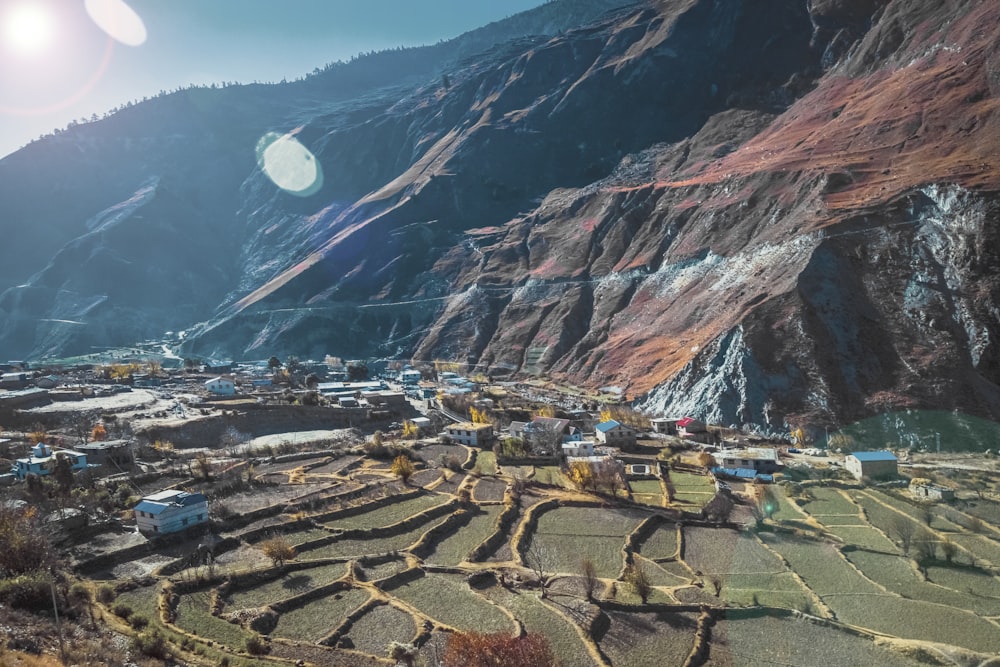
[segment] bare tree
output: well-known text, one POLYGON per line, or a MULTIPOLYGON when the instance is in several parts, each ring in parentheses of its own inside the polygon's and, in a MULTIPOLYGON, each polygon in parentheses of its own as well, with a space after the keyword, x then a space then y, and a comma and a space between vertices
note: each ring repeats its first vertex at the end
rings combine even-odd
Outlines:
POLYGON ((897 515, 889 521, 888 529, 892 537, 898 541, 903 549, 904 553, 909 554, 914 535, 915 535, 917 526, 913 521, 901 515, 897 515))
POLYGON ((648 599, 652 592, 652 585, 645 570, 639 565, 632 563, 626 567, 623 578, 624 582, 630 587, 635 594, 639 596, 643 604, 647 603, 648 599))
POLYGON ((590 558, 586 558, 581 561, 581 571, 584 583, 586 597, 588 601, 594 600, 594 593, 599 582, 596 566, 590 558))
POLYGON ((939 543, 943 555, 947 563, 951 564, 958 551, 957 545, 949 539, 945 538, 939 543))
POLYGON ((548 548, 533 537, 529 545, 524 551, 524 562, 534 573, 538 579, 542 598, 546 598, 546 585, 553 559, 553 555, 548 548))

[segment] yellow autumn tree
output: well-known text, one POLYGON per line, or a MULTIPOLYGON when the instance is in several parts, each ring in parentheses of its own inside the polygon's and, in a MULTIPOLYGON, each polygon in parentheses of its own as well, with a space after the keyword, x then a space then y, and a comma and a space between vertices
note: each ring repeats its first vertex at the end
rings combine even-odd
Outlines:
POLYGON ((106 428, 103 423, 98 422, 92 429, 90 436, 92 441, 103 441, 107 439, 107 432, 106 428))
POLYGON ((535 410, 535 416, 542 417, 553 418, 556 416, 556 412, 555 407, 549 405, 545 405, 535 410))
POLYGON ((595 477, 593 468, 588 463, 581 461, 575 461, 569 465, 569 477, 574 486, 582 490, 591 489, 595 488, 595 477))
POLYGON ((474 406, 470 406, 469 409, 470 419, 473 423, 486 424, 493 423, 485 409, 479 409, 474 406))
POLYGON ((409 420, 405 420, 403 423, 402 436, 403 439, 415 439, 419 436, 420 430, 418 426, 413 422, 409 420))

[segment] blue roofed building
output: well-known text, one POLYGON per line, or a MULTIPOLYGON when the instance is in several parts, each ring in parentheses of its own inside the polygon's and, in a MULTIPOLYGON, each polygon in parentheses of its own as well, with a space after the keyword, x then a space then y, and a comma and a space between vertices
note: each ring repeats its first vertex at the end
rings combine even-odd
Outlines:
POLYGON ((208 505, 206 496, 200 493, 193 493, 176 490, 166 490, 142 498, 134 509, 139 531, 148 535, 156 535, 177 532, 208 521, 208 505))
POLYGON ((847 471, 860 480, 864 478, 875 479, 895 478, 898 473, 898 461, 896 456, 888 451, 875 451, 854 452, 846 456, 844 466, 847 471))
POLYGON ((618 447, 624 450, 628 450, 636 447, 636 431, 622 424, 615 420, 609 420, 598 423, 595 427, 595 433, 597 441, 602 444, 609 446, 618 447))

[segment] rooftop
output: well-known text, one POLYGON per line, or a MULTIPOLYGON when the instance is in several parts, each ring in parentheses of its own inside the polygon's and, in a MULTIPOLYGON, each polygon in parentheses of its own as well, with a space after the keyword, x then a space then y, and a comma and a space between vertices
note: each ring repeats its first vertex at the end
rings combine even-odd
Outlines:
POLYGON ((883 451, 876 451, 854 452, 851 455, 855 457, 858 461, 863 462, 892 461, 898 461, 897 457, 889 451, 883 451))

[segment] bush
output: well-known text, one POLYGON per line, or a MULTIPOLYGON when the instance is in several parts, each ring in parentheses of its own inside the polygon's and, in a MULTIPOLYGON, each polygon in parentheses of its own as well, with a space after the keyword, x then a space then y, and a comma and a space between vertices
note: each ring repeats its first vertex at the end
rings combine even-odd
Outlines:
POLYGON ((114 605, 111 610, 115 615, 125 620, 129 619, 133 612, 132 608, 128 605, 124 603, 119 602, 114 605))
POLYGON ((261 635, 255 633, 246 639, 246 650, 252 655, 264 655, 267 651, 267 646, 261 635))
POLYGON ((98 601, 104 604, 107 604, 115 600, 116 594, 114 587, 108 584, 102 584, 97 590, 96 596, 98 601))
POLYGON ((128 618, 128 622, 131 627, 136 630, 144 630, 149 624, 149 619, 144 615, 132 613, 128 618))
POLYGON ((165 659, 168 655, 166 640, 162 634, 156 630, 143 632, 134 638, 133 643, 136 650, 149 657, 161 659, 165 659))
POLYGON ((11 578, 0 580, 0 603, 28 611, 34 611, 51 610, 52 605, 51 588, 50 580, 47 574, 41 571, 37 571, 11 578))

